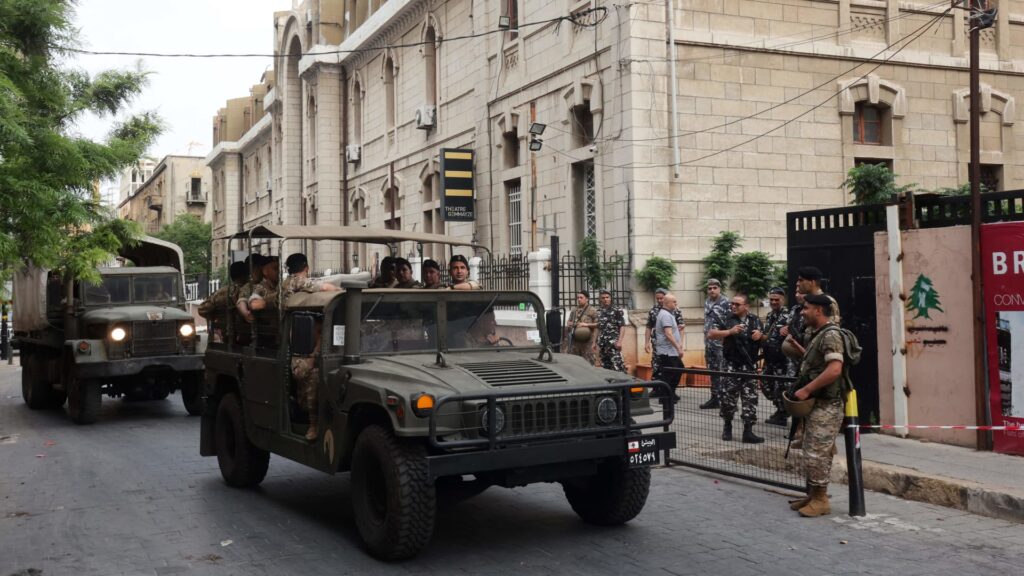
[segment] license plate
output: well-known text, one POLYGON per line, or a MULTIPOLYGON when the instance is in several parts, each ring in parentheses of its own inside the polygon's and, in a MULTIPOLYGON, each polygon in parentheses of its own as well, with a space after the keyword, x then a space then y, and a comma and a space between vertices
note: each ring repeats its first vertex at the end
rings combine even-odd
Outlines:
POLYGON ((628 464, 631 468, 655 465, 660 464, 660 454, 656 437, 636 437, 625 440, 627 449, 626 458, 628 464))

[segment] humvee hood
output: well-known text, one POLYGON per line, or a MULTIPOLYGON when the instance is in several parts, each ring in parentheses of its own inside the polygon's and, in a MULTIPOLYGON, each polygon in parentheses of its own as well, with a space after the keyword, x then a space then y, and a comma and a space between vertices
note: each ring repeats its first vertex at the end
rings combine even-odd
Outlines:
POLYGON ((87 324, 102 323, 167 320, 193 320, 192 316, 188 312, 172 307, 148 305, 134 305, 88 310, 80 315, 87 324))

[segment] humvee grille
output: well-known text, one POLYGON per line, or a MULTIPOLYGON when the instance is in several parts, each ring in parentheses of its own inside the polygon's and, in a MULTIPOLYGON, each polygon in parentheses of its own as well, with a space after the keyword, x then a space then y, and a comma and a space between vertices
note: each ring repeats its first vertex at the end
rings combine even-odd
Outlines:
POLYGON ((177 322, 134 322, 132 326, 132 355, 138 357, 177 354, 177 322))
POLYGON ((510 385, 564 383, 565 379, 543 365, 530 360, 516 360, 512 361, 470 363, 459 364, 459 366, 478 377, 488 384, 494 386, 505 386, 510 385))
POLYGON ((552 398, 506 403, 506 417, 508 422, 505 435, 526 435, 586 429, 594 426, 592 411, 593 399, 587 395, 586 397, 552 398))

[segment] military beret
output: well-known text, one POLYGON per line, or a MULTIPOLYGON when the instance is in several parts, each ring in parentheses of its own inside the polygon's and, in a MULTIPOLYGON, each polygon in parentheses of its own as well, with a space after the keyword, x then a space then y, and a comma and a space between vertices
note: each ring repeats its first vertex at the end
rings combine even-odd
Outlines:
POLYGON ((832 301, 827 295, 823 294, 808 294, 804 296, 804 300, 805 304, 811 304, 827 308, 831 308, 832 301))
POLYGON ((664 288, 658 288, 655 290, 655 294, 661 294, 663 295, 668 294, 668 290, 664 288))
POLYGON ((821 270, 814 266, 805 266, 797 270, 797 277, 801 279, 815 281, 819 281, 823 278, 823 274, 821 270))
POLYGON ((708 279, 706 283, 706 287, 710 287, 714 286, 721 287, 721 283, 718 279, 710 278, 712 279, 708 279))
POLYGON ((769 294, 774 295, 785 295, 785 291, 783 288, 779 287, 774 287, 769 290, 769 294))
POLYGON ((432 259, 428 259, 423 262, 422 267, 424 269, 431 269, 440 270, 440 266, 439 266, 438 262, 432 259))
POLYGON ((460 262, 464 264, 468 267, 469 265, 468 261, 465 256, 459 254, 455 254, 450 258, 449 262, 449 266, 456 262, 460 262))
POLYGON ((604 295, 606 294, 610 296, 612 295, 611 292, 607 289, 602 289, 599 291, 599 295, 604 295))
POLYGON ((291 274, 297 273, 301 271, 308 265, 308 261, 306 255, 301 253, 293 253, 286 259, 285 264, 288 271, 291 274))

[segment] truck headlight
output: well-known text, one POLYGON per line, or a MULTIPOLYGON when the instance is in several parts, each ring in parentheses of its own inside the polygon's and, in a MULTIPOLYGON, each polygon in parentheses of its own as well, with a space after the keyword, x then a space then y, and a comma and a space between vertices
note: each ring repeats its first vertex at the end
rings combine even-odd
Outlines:
POLYGON ((189 337, 193 335, 195 331, 193 325, 188 323, 180 325, 179 332, 183 337, 189 337))
MULTIPOLYGON (((501 406, 495 406, 495 416, 494 431, 495 435, 500 434, 504 427, 505 423, 505 415, 501 406)), ((490 433, 489 426, 489 421, 488 410, 485 404, 481 411, 480 423, 483 433, 486 435, 490 433)))
POLYGON ((110 337, 114 342, 120 342, 124 340, 127 336, 127 332, 123 328, 119 327, 115 327, 110 333, 110 337))
POLYGON ((612 424, 618 415, 618 406, 616 401, 610 397, 603 397, 598 401, 597 408, 597 419, 600 424, 607 425, 612 424))

